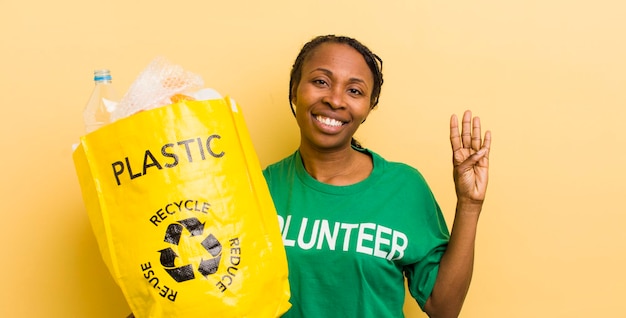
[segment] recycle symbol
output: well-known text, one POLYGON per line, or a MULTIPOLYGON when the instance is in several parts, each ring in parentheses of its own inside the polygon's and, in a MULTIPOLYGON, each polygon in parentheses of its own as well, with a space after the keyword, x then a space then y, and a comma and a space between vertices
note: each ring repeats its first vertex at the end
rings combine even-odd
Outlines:
MULTIPOLYGON (((160 261, 165 270, 172 278, 178 282, 183 282, 195 278, 194 267, 192 264, 188 264, 176 267, 176 258, 180 256, 170 247, 158 251, 160 254, 160 261)), ((215 273, 218 269, 221 256, 222 247, 220 243, 213 234, 209 234, 200 243, 203 248, 209 253, 210 257, 206 259, 202 257, 200 262, 197 266, 197 271, 205 277, 215 273)), ((166 231, 164 239, 165 242, 178 246, 185 228, 189 232, 191 237, 203 235, 204 229, 204 223, 202 223, 196 218, 190 218, 178 221, 169 225, 166 231)))

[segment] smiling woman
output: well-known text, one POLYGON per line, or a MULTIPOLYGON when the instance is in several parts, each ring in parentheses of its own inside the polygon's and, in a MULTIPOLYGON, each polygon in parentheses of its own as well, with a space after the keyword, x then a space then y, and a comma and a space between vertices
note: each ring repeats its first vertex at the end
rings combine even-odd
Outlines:
POLYGON ((300 130, 300 146, 292 155, 266 168, 264 174, 277 210, 288 259, 292 307, 284 317, 402 317, 405 291, 404 278, 408 279, 409 290, 422 309, 433 317, 453 317, 459 315, 472 275, 474 244, 477 224, 487 186, 488 158, 491 136, 488 131, 482 138, 480 120, 472 117, 469 111, 464 114, 460 133, 456 117, 452 116, 450 124, 450 139, 453 151, 454 174, 458 203, 454 226, 450 235, 439 206, 420 172, 406 164, 387 161, 373 151, 363 148, 352 137, 377 104, 382 84, 382 60, 361 43, 353 38, 328 35, 318 37, 304 45, 293 66, 291 73, 289 99, 300 130))
MULTIPOLYGON (((317 37, 312 40, 303 47, 292 68, 289 86, 289 99, 293 115, 296 115, 294 108, 294 98, 297 93, 296 91, 303 76, 303 66, 304 62, 313 56, 314 49, 323 44, 327 43, 344 44, 360 53, 361 56, 356 58, 356 63, 364 60, 371 73, 366 71, 365 78, 372 77, 372 87, 365 87, 366 89, 350 88, 352 95, 358 95, 369 94, 370 102, 370 110, 374 108, 378 103, 379 98, 383 82, 382 67, 382 59, 372 52, 365 46, 353 38, 330 35, 317 37)), ((369 84, 362 78, 351 78, 350 81, 366 86, 369 84)), ((321 68, 315 71, 323 73, 327 76, 333 76, 332 72, 328 69, 321 68)), ((331 84, 321 79, 313 79, 319 85, 326 85, 331 84)), ((325 120, 330 125, 332 118, 325 119, 320 115, 319 121, 325 120)), ((353 137, 352 142, 355 146, 359 146, 359 144, 353 137)))
MULTIPOLYGON (((362 57, 358 52, 347 45, 334 43, 326 43, 321 45, 309 55, 302 67, 302 77, 295 89, 295 94, 292 98, 292 103, 295 104, 296 117, 301 133, 300 152, 338 150, 346 150, 345 145, 350 143, 353 135, 369 114, 371 109, 370 98, 373 77, 362 57)), ((369 161, 366 155, 350 151, 348 159, 353 163, 367 164, 369 161)), ((351 183, 361 180, 346 180, 351 183)))

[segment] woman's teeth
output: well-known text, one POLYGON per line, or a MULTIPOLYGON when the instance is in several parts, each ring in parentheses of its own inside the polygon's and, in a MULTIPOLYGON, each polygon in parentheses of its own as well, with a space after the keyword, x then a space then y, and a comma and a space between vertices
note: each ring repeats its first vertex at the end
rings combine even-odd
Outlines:
POLYGON ((315 117, 317 118, 315 119, 322 123, 329 126, 338 127, 343 125, 343 122, 335 120, 335 119, 324 117, 323 117, 319 115, 315 117))

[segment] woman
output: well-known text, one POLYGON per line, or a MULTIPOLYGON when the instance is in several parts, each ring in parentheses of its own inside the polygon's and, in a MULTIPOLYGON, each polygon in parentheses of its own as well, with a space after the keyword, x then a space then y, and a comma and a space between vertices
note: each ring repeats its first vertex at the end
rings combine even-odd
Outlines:
POLYGON ((289 98, 301 135, 300 147, 290 156, 265 168, 264 174, 277 209, 288 260, 292 308, 282 317, 401 317, 404 300, 404 276, 408 279, 410 293, 430 317, 457 317, 460 311, 472 277, 476 229, 487 186, 488 159, 491 136, 488 131, 482 139, 480 120, 465 112, 460 133, 455 115, 450 120, 450 139, 453 151, 454 178, 457 197, 455 220, 450 235, 438 205, 418 170, 401 163, 388 162, 373 151, 361 147, 352 137, 377 103, 382 85, 382 60, 359 42, 351 38, 329 35, 318 37, 304 45, 293 66, 291 73, 289 98))

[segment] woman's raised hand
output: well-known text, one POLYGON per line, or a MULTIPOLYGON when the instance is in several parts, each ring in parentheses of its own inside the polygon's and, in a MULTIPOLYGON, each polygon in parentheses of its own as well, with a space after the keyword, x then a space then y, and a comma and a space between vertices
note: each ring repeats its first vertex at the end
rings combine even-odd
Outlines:
POLYGON ((456 115, 451 115, 450 126, 450 138, 453 154, 453 175, 457 197, 458 200, 463 203, 473 203, 482 204, 485 197, 488 180, 489 156, 491 141, 491 135, 490 131, 486 131, 483 140, 480 120, 477 116, 472 118, 472 113, 468 110, 463 115, 461 132, 459 132, 458 120, 456 115))

